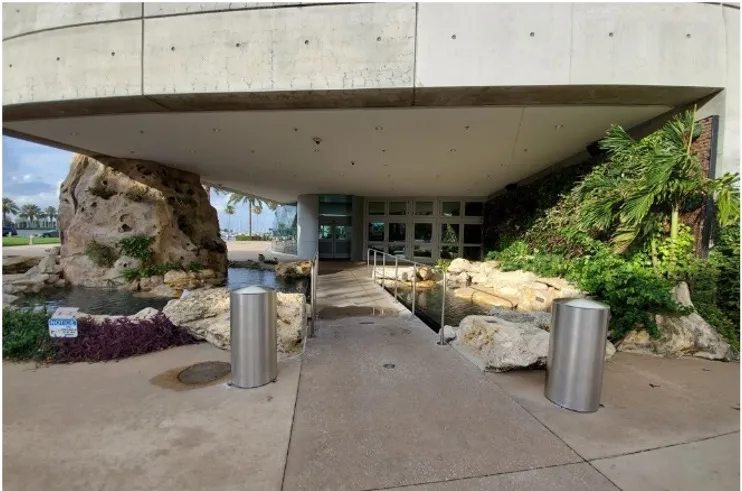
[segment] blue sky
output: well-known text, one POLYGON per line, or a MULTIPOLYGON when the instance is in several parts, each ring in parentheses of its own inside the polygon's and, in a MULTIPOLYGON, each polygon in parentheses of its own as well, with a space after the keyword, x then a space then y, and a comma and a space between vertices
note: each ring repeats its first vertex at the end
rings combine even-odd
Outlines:
MULTIPOLYGON (((49 206, 59 207, 58 195, 60 185, 68 173, 73 154, 69 152, 9 137, 3 135, 2 154, 2 185, 3 197, 9 197, 20 205, 27 203, 36 204, 43 209, 49 206)), ((227 196, 215 196, 212 192, 211 203, 219 212, 220 228, 227 228, 229 224, 232 229, 238 231, 247 231, 248 213, 246 205, 238 205, 236 214, 230 217, 224 213, 227 196)), ((253 215, 253 232, 267 232, 273 225, 273 212, 264 208, 262 215, 253 215)))

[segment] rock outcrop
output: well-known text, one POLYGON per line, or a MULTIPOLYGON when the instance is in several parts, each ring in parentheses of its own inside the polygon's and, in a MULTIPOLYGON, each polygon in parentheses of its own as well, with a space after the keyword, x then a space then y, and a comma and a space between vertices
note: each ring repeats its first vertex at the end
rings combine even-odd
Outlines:
MULTIPOLYGON (((226 288, 211 288, 192 292, 185 298, 170 301, 162 311, 174 325, 187 329, 193 336, 199 339, 203 339, 221 349, 230 349, 230 291, 226 288)), ((306 321, 306 301, 303 294, 293 294, 277 292, 277 321, 278 352, 285 354, 292 354, 301 350, 300 344, 306 321)))
POLYGON ((23 274, 35 266, 37 266, 42 259, 40 256, 11 256, 2 258, 2 270, 3 274, 23 274))
MULTIPOLYGON (((155 238, 151 245, 153 264, 176 263, 199 263, 201 267, 212 270, 217 277, 224 278, 227 267, 226 246, 219 234, 218 218, 197 175, 148 161, 112 158, 102 158, 98 161, 82 155, 75 155, 69 173, 60 190, 59 224, 62 231, 61 264, 66 278, 71 284, 96 287, 126 284, 122 274, 123 264, 114 259, 107 265, 98 265, 88 255, 88 249, 92 241, 106 250, 115 253, 120 239, 139 235, 155 238)), ((132 264, 132 257, 123 261, 132 264)))
POLYGON ((309 278, 311 274, 311 261, 293 261, 291 262, 284 262, 276 264, 274 269, 276 277, 288 279, 300 279, 309 278))
POLYGON ((463 286, 472 287, 460 292, 456 291, 457 296, 470 299, 478 304, 506 307, 526 312, 537 311, 550 312, 553 301, 558 298, 575 297, 581 297, 585 295, 568 281, 561 278, 542 278, 530 272, 522 271, 510 271, 506 272, 499 269, 500 263, 496 261, 472 262, 458 258, 452 261, 447 270, 447 279, 454 287, 463 286))
POLYGON ((53 247, 47 256, 40 257, 37 264, 29 269, 23 275, 15 275, 3 277, 3 304, 10 303, 16 300, 21 295, 27 293, 37 293, 46 288, 53 287, 65 287, 67 283, 63 276, 60 264, 60 247, 53 247))
MULTIPOLYGON (((729 361, 735 359, 735 355, 731 347, 715 329, 700 316, 696 312, 683 316, 670 316, 656 315, 656 322, 661 335, 657 338, 653 338, 644 330, 630 332, 617 346, 618 351, 672 357, 687 355, 712 360, 720 360, 729 361)), ((683 305, 693 307, 687 283, 680 282, 673 292, 674 298, 683 305)))
MULTIPOLYGON (((483 371, 502 372, 517 369, 545 367, 548 353, 550 333, 543 328, 545 319, 540 315, 520 314, 515 311, 503 316, 469 316, 463 319, 459 327, 455 329, 444 330, 444 336, 448 339, 454 338, 452 345, 463 355, 483 371)), ((615 354, 615 347, 606 339, 606 361, 615 354)))

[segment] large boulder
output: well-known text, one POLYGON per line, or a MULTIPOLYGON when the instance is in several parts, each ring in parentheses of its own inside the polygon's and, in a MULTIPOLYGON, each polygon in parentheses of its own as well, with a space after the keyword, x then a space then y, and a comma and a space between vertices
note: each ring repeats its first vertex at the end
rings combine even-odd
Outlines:
MULTIPOLYGON (((221 349, 230 349, 230 291, 226 288, 214 288, 194 291, 184 298, 170 301, 162 311, 174 325, 185 328, 198 339, 203 339, 221 349)), ((306 320, 306 302, 303 294, 293 294, 277 292, 277 326, 278 352, 286 354, 291 354, 299 351, 306 320)))
POLYGON ((32 268, 38 265, 42 261, 43 257, 37 256, 11 256, 2 258, 2 271, 4 275, 9 274, 21 274, 25 273, 32 268))
POLYGON ((24 274, 8 275, 4 275, 3 282, 3 293, 11 295, 18 295, 26 293, 37 293, 46 288, 66 285, 66 281, 61 276, 62 270, 59 264, 59 248, 52 248, 46 256, 38 257, 39 260, 36 265, 27 270, 24 274))
POLYGON ((548 352, 549 338, 548 332, 535 326, 524 323, 516 324, 497 317, 483 316, 468 316, 461 321, 453 346, 467 358, 482 370, 487 371, 501 372, 519 368, 537 367, 544 366, 548 352))
POLYGON ((276 277, 288 279, 297 279, 308 278, 311 274, 311 261, 294 261, 292 262, 285 262, 275 265, 275 271, 276 277))
POLYGON ((197 175, 148 161, 102 157, 97 160, 81 155, 75 155, 68 175, 60 189, 59 225, 62 231, 61 264, 66 279, 72 284, 97 287, 123 283, 121 277, 122 264, 106 266, 98 265, 88 257, 86 250, 92 241, 114 253, 119 240, 138 235, 155 238, 150 247, 153 251, 152 262, 158 264, 177 262, 185 265, 195 262, 223 277, 227 267, 226 246, 219 234, 218 218, 197 175))
MULTIPOLYGON (((684 316, 671 316, 657 315, 655 319, 660 333, 659 338, 653 338, 643 329, 630 332, 620 343, 617 347, 619 351, 668 357, 676 357, 687 355, 712 360, 718 360, 729 361, 735 358, 733 350, 720 334, 699 315, 695 312, 684 316)), ((693 307, 687 283, 680 282, 673 291, 674 298, 683 305, 693 307)))
MULTIPOLYGON (((515 369, 542 368, 546 366, 550 337, 550 332, 546 330, 550 324, 550 318, 543 312, 522 313, 495 307, 492 312, 497 315, 487 316, 469 316, 463 319, 455 332, 443 331, 446 339, 456 338, 452 345, 468 359, 483 371, 503 372, 515 369)), ((609 360, 617 351, 610 341, 606 340, 605 360, 609 360)))

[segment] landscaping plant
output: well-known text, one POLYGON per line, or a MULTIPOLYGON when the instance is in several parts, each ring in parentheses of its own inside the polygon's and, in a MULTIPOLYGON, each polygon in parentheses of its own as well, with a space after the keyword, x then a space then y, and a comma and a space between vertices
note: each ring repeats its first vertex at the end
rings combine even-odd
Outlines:
POLYGON ((40 307, 20 309, 3 309, 3 358, 7 360, 52 363, 93 362, 114 360, 163 350, 170 347, 191 344, 197 342, 188 332, 175 326, 162 313, 146 319, 133 319, 126 317, 96 323, 89 317, 78 318, 78 338, 51 338, 48 329, 49 312, 40 307))
POLYGON ((739 344, 739 174, 726 174, 716 180, 705 177, 700 162, 690 149, 700 130, 692 112, 685 112, 643 140, 635 140, 619 126, 612 126, 599 144, 605 152, 604 160, 573 167, 505 194, 498 202, 506 207, 524 205, 512 218, 504 219, 500 210, 493 226, 495 248, 486 258, 499 260, 504 270, 525 269, 541 275, 566 277, 587 293, 612 307, 611 331, 613 339, 619 339, 629 330, 644 327, 653 337, 659 334, 654 319, 656 314, 687 314, 689 309, 678 304, 672 297, 672 289, 679 280, 688 282, 696 310, 738 350, 739 344), (707 260, 697 257, 696 242, 690 227, 682 223, 683 216, 701 209, 705 203, 710 203, 714 212, 715 242, 707 260), (543 197, 543 205, 534 204, 543 197))

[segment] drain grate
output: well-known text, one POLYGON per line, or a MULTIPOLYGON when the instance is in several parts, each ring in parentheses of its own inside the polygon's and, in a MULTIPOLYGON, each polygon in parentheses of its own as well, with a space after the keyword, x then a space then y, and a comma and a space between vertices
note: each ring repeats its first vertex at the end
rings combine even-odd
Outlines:
POLYGON ((211 383, 230 374, 231 370, 231 363, 223 362, 209 361, 195 364, 182 370, 178 375, 178 381, 187 385, 194 385, 211 383))

